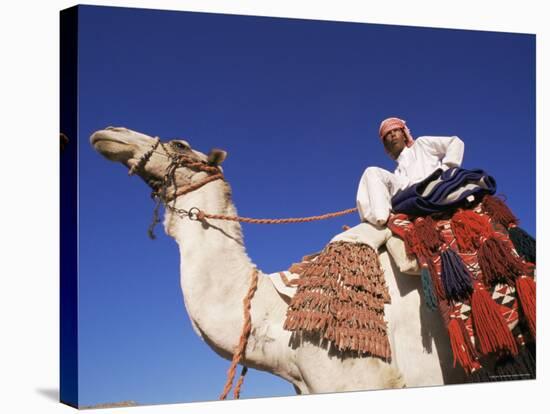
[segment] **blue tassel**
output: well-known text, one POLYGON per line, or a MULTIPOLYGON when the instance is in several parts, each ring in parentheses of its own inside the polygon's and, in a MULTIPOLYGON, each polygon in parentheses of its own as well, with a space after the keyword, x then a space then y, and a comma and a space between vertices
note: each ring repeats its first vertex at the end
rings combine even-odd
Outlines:
POLYGON ((461 301, 468 298, 473 290, 471 275, 459 255, 452 249, 449 248, 442 251, 441 255, 442 265, 442 269, 441 274, 443 285, 447 299, 453 299, 459 301, 461 301))
POLYGON ((531 236, 524 230, 519 227, 515 226, 508 229, 509 237, 513 244, 519 256, 523 257, 526 261, 532 263, 536 264, 536 240, 531 236))
POLYGON ((435 297, 433 282, 429 271, 427 266, 423 266, 421 270, 421 276, 422 286, 424 294, 425 302, 430 311, 437 309, 438 303, 436 296, 435 297))

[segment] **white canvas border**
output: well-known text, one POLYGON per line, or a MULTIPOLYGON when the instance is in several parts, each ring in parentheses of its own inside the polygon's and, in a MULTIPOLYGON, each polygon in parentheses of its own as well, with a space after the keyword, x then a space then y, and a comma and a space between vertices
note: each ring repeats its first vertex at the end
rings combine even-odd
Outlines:
MULTIPOLYGON (((2 249, 2 298, 0 302, 3 329, 0 407, 3 412, 58 413, 75 411, 54 401, 58 384, 58 298, 58 243, 58 89, 58 11, 75 4, 67 1, 8 3, 2 7, 1 20, 3 61, 1 81, 4 149, 2 166, 3 188, 2 218, 4 225, 2 249), (28 187, 19 183, 30 183, 33 197, 28 194, 28 187)), ((548 273, 544 252, 547 245, 543 230, 547 228, 543 212, 548 200, 543 190, 546 148, 543 138, 545 109, 544 98, 548 96, 548 84, 542 76, 548 69, 548 29, 544 28, 543 1, 508 2, 486 1, 462 1, 454 4, 437 1, 336 2, 276 1, 157 1, 100 1, 93 4, 285 17, 530 33, 537 33, 537 237, 539 248, 538 281, 539 300, 538 323, 540 327, 547 326, 544 315, 546 310, 545 277, 548 273)), ((200 413, 256 411, 339 411, 349 409, 373 412, 394 411, 421 412, 441 410, 447 413, 461 412, 467 407, 476 411, 501 409, 517 411, 533 408, 544 400, 545 378, 544 329, 539 329, 538 379, 534 381, 368 392, 247 400, 219 403, 215 402, 141 407, 128 409, 104 409, 96 412, 174 413, 179 412, 200 413)))

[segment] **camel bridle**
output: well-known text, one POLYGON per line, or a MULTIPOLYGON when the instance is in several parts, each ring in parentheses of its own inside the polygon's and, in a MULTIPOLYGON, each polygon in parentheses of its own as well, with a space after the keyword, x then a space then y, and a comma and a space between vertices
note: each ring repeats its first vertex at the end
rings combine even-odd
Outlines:
POLYGON ((169 142, 168 144, 164 143, 157 136, 155 142, 150 149, 141 156, 136 164, 130 168, 129 175, 133 175, 139 170, 143 170, 149 161, 154 152, 168 157, 170 161, 161 180, 150 179, 148 182, 158 195, 162 197, 163 201, 167 203, 175 199, 180 196, 195 190, 212 181, 224 178, 219 167, 212 165, 205 161, 195 159, 184 154, 177 153, 177 150, 171 151, 167 148, 167 145, 174 147, 174 142, 169 142), (177 169, 183 167, 205 172, 209 174, 208 176, 198 182, 178 189, 175 177, 175 173, 177 169), (156 151, 159 146, 163 149, 164 153, 156 151), (168 188, 173 185, 173 191, 169 193, 168 188))
POLYGON ((182 209, 175 207, 175 202, 178 197, 191 192, 200 188, 206 184, 219 179, 224 180, 224 177, 219 167, 177 152, 173 142, 166 143, 162 142, 159 137, 155 137, 155 141, 149 150, 144 153, 130 169, 128 174, 133 175, 140 171, 144 171, 147 164, 155 153, 167 157, 170 161, 161 180, 153 178, 144 178, 153 190, 150 197, 156 202, 155 208, 153 214, 153 220, 148 230, 148 234, 151 239, 155 239, 154 231, 154 227, 160 222, 158 213, 161 202, 171 211, 181 218, 187 217, 192 220, 199 220, 203 218, 199 209, 195 206, 189 210, 182 209), (176 174, 176 170, 183 167, 201 172, 205 172, 209 175, 194 183, 181 187, 177 187, 176 174), (164 152, 157 151, 160 146, 164 152), (168 149, 170 145, 173 150, 168 149), (172 205, 168 204, 173 201, 172 205))

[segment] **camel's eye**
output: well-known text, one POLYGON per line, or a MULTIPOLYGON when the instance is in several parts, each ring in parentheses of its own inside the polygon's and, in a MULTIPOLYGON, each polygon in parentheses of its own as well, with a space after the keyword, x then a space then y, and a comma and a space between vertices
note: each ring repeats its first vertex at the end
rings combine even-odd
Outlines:
POLYGON ((173 141, 172 140, 171 145, 175 150, 182 151, 190 149, 190 147, 184 143, 179 141, 173 141))

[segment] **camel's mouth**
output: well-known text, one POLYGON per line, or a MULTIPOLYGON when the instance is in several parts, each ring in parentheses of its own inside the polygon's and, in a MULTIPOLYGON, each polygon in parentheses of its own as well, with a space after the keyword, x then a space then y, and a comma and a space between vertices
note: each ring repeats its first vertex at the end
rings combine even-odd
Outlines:
MULTIPOLYGON (((139 135, 125 128, 113 127, 107 127, 106 129, 100 130, 93 133, 90 138, 90 142, 94 149, 106 158, 112 161, 120 162, 129 168, 135 168, 139 161, 139 154, 144 153, 139 149, 141 144, 139 135)), ((136 175, 140 176, 153 190, 159 190, 161 183, 161 178, 141 167, 136 175)), ((153 140, 149 137, 144 136, 141 139, 148 139, 153 140)))
POLYGON ((108 127, 107 129, 101 130, 94 132, 90 138, 91 144, 94 145, 100 141, 112 141, 114 142, 128 144, 128 141, 122 138, 120 133, 118 133, 119 128, 108 127))
POLYGON ((116 131, 108 130, 100 130, 92 134, 90 138, 90 142, 94 149, 111 161, 129 162, 133 155, 133 150, 132 145, 122 138, 116 131))

